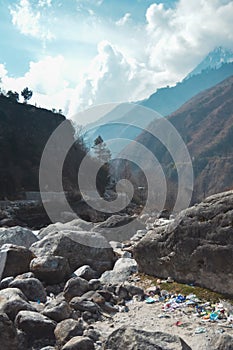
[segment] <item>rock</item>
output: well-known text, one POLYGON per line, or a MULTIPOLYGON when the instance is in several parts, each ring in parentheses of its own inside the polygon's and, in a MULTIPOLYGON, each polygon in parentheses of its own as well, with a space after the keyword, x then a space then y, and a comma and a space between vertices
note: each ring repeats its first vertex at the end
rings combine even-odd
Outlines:
POLYGON ((67 343, 62 348, 62 350, 95 350, 94 343, 90 338, 86 337, 74 337, 67 343))
MULTIPOLYGON (((56 322, 55 322, 51 320, 47 317, 36 312, 28 311, 20 311, 17 315, 15 321, 16 327, 25 332, 30 339, 30 340, 47 338, 52 340, 56 340, 54 338, 54 331, 56 327, 56 322)), ((47 345, 51 345, 53 344, 49 344, 47 345)))
POLYGON ((34 307, 30 305, 27 299, 20 289, 14 288, 8 288, 0 291, 0 313, 6 313, 11 320, 13 321, 18 313, 19 311, 24 310, 32 311, 36 311, 34 307))
POLYGON ((100 280, 102 283, 109 284, 116 284, 121 283, 126 281, 131 274, 137 272, 137 263, 134 259, 126 258, 122 258, 118 259, 114 266, 113 270, 110 271, 106 271, 101 275, 100 280))
POLYGON ((4 244, 0 249, 0 280, 4 278, 4 277, 15 276, 25 272, 29 271, 29 269, 30 261, 35 257, 33 253, 29 250, 27 248, 13 245, 9 244, 4 244))
POLYGON ((60 322, 70 317, 72 311, 69 305, 66 301, 59 298, 46 303, 45 307, 42 313, 44 315, 57 322, 60 322))
POLYGON ((75 297, 70 301, 70 305, 73 309, 78 310, 82 312, 87 311, 91 313, 95 313, 99 311, 99 309, 98 305, 91 301, 87 300, 80 300, 80 298, 79 297, 75 297))
POLYGON ((109 241, 115 241, 122 242, 126 240, 128 240, 134 235, 137 230, 141 230, 145 229, 145 225, 141 221, 134 217, 126 215, 123 216, 119 215, 113 215, 110 217, 105 221, 101 223, 94 226, 92 230, 95 232, 99 232, 103 236, 109 241))
POLYGON ((191 283, 202 286, 223 294, 233 295, 233 275, 232 271, 233 251, 232 219, 233 213, 233 191, 230 191, 209 197, 201 203, 185 210, 180 213, 171 224, 154 230, 146 235, 134 248, 134 256, 138 263, 139 267, 139 271, 166 279, 170 276, 178 282, 191 283))
POLYGON ((89 285, 87 281, 79 277, 75 277, 68 280, 64 288, 64 293, 63 293, 66 300, 70 301, 73 297, 78 296, 80 296, 87 292, 89 289, 89 285))
POLYGON ((8 285, 12 288, 17 288, 21 290, 26 297, 31 301, 39 301, 43 303, 45 303, 47 299, 46 291, 45 290, 42 284, 38 279, 34 278, 28 278, 24 279, 16 279, 8 285))
POLYGON ((60 223, 60 222, 53 224, 49 225, 45 228, 41 229, 38 234, 38 237, 41 239, 47 236, 52 233, 57 233, 64 230, 79 231, 77 232, 84 231, 88 231, 92 229, 93 227, 93 223, 91 222, 87 222, 81 219, 74 219, 74 220, 64 223, 60 223))
POLYGON ((101 285, 101 281, 98 279, 91 279, 89 282, 89 289, 91 290, 95 290, 99 289, 101 285))
POLYGON ((233 350, 233 337, 229 334, 222 334, 215 337, 211 340, 210 347, 211 350, 233 350))
MULTIPOLYGON (((94 342, 98 341, 98 340, 100 337, 100 333, 94 329, 92 328, 88 328, 90 329, 86 329, 83 334, 84 336, 89 338, 93 340, 94 342)), ((90 327, 92 327, 91 325, 90 327)))
POLYGON ((137 286, 135 286, 131 284, 125 284, 124 286, 128 292, 131 297, 136 296, 140 297, 141 301, 143 299, 144 295, 145 294, 143 289, 137 286))
POLYGON ((84 328, 81 320, 78 321, 73 319, 67 319, 63 321, 62 321, 59 323, 57 325, 54 332, 56 339, 58 345, 61 346, 68 342, 70 339, 76 336, 81 336, 83 333, 84 328))
POLYGON ((114 252, 106 240, 98 233, 81 231, 59 231, 59 233, 51 233, 39 241, 33 244, 30 249, 34 252, 37 257, 42 257, 47 255, 60 256, 67 258, 72 271, 74 271, 78 268, 84 265, 89 265, 93 269, 100 273, 108 269, 111 269, 115 260, 114 252))
POLYGON ((17 337, 17 331, 13 323, 8 317, 5 313, 0 313, 0 344, 1 349, 14 350, 18 350, 17 344, 18 346, 17 337))
POLYGON ((7 277, 1 280, 0 285, 0 290, 7 288, 9 285, 14 279, 14 277, 10 276, 12 277, 7 277))
POLYGON ((128 350, 153 350, 157 349, 162 350, 192 350, 182 339, 177 336, 172 335, 165 333, 157 331, 153 332, 123 326, 112 333, 108 338, 105 345, 104 349, 109 350, 117 350, 121 349, 128 350))
POLYGON ((84 265, 82 266, 74 272, 74 276, 75 274, 78 278, 79 277, 86 279, 88 281, 92 279, 95 279, 99 277, 99 274, 95 271, 88 265, 84 265))
POLYGON ((58 284, 64 281, 70 274, 71 273, 68 261, 66 258, 59 256, 45 256, 43 257, 38 257, 33 259, 30 264, 30 270, 34 273, 37 278, 49 284, 58 284))
POLYGON ((0 228, 0 246, 1 246, 7 243, 28 248, 35 242, 39 240, 37 238, 31 230, 18 226, 14 226, 16 227, 6 228, 0 228))
POLYGON ((56 350, 56 348, 52 346, 47 346, 45 347, 44 347, 41 349, 39 350, 56 350))

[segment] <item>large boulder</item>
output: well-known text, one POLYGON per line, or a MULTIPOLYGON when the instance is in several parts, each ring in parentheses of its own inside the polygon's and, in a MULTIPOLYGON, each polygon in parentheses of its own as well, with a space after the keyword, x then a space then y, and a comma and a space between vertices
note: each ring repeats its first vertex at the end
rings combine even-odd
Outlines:
POLYGON ((114 252, 107 241, 99 234, 94 232, 76 231, 64 230, 57 233, 52 232, 41 240, 33 244, 30 249, 34 252, 37 257, 41 257, 49 255, 60 256, 67 258, 72 271, 74 271, 81 266, 88 265, 98 272, 102 273, 104 271, 112 268, 115 258, 114 252))
POLYGON ((21 330, 25 333, 31 338, 29 339, 39 339, 44 338, 55 339, 54 332, 54 331, 56 327, 56 322, 41 314, 36 312, 28 311, 20 311, 17 316, 15 320, 16 327, 21 330))
POLYGON ((79 218, 80 219, 75 219, 69 222, 63 223, 58 222, 53 224, 51 224, 44 228, 39 231, 38 236, 41 239, 47 236, 48 234, 53 233, 57 233, 63 230, 68 230, 81 232, 79 231, 88 231, 92 229, 93 227, 93 223, 91 222, 87 222, 79 218))
POLYGON ((232 229, 233 207, 233 191, 230 191, 209 197, 201 203, 185 210, 180 213, 172 223, 149 232, 134 248, 134 256, 139 266, 139 271, 152 275, 164 278, 170 276, 176 280, 182 282, 196 284, 224 294, 233 295, 233 273, 232 269, 233 253, 233 233, 232 229))
POLYGON ((13 323, 8 317, 5 313, 0 313, 0 347, 1 349, 16 350, 18 349, 17 344, 17 332, 15 327, 13 323))
POLYGON ((95 232, 99 232, 103 236, 110 242, 111 241, 115 241, 122 242, 130 239, 138 230, 142 230, 146 228, 145 224, 141 222, 138 218, 126 215, 113 215, 110 217, 105 221, 95 225, 92 230, 95 232))
POLYGON ((18 246, 22 246, 28 248, 35 242, 38 240, 37 238, 31 230, 18 226, 14 226, 16 227, 6 228, 0 228, 0 246, 1 246, 6 243, 13 244, 18 246))
POLYGON ((95 348, 93 340, 87 337, 85 337, 77 336, 68 341, 62 348, 62 350, 95 350, 95 348))
POLYGON ((153 350, 157 349, 162 350, 192 350, 182 339, 177 336, 172 335, 165 333, 157 331, 146 331, 123 326, 112 333, 108 338, 105 345, 104 349, 111 350, 117 350, 121 349, 128 350, 153 350))
POLYGON ((46 302, 47 298, 46 292, 42 284, 38 279, 34 278, 17 278, 9 284, 9 287, 13 288, 17 288, 21 290, 26 297, 31 301, 36 301, 44 303, 46 302))
POLYGON ((0 313, 6 313, 9 318, 13 321, 18 313, 19 311, 23 310, 32 311, 36 311, 34 307, 30 304, 25 296, 22 292, 22 291, 17 288, 7 288, 0 291, 0 313))
POLYGON ((107 284, 115 284, 122 283, 126 281, 130 275, 137 272, 137 263, 134 259, 128 258, 121 258, 116 261, 116 262, 113 269, 114 270, 106 271, 101 275, 100 280, 102 283, 107 284))
POLYGON ((35 257, 33 253, 28 249, 24 247, 12 245, 13 244, 4 244, 0 249, 0 280, 4 278, 5 277, 11 276, 15 276, 25 272, 29 271, 29 269, 30 261, 35 257))
POLYGON ((216 336, 211 339, 210 346, 211 350, 233 350, 233 336, 229 334, 223 334, 216 336))
POLYGON ((63 257, 59 256, 44 256, 42 257, 38 257, 33 259, 30 264, 30 270, 34 273, 37 278, 50 285, 60 283, 64 281, 70 274, 70 267, 67 259, 63 257))
POLYGON ((42 313, 44 315, 57 322, 60 322, 70 317, 72 311, 69 305, 64 299, 60 298, 56 298, 46 303, 45 307, 42 313))
POLYGON ((83 335, 83 329, 84 331, 83 323, 80 319, 79 321, 72 319, 67 319, 57 324, 57 325, 54 332, 56 339, 58 345, 61 346, 68 342, 68 341, 74 337, 83 335))

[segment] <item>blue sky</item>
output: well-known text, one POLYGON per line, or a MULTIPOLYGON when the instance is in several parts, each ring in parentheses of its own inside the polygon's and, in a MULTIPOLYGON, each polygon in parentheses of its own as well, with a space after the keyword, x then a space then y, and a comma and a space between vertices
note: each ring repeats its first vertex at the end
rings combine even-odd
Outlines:
POLYGON ((215 47, 221 45, 232 48, 233 38, 233 0, 163 0, 159 1, 141 0, 0 0, 1 19, 0 24, 0 66, 1 88, 7 91, 11 89, 20 92, 25 85, 32 89, 34 93, 31 102, 44 107, 61 109, 70 117, 79 111, 96 104, 111 102, 133 101, 147 97, 159 87, 173 84, 181 79, 198 64, 205 55, 215 47))

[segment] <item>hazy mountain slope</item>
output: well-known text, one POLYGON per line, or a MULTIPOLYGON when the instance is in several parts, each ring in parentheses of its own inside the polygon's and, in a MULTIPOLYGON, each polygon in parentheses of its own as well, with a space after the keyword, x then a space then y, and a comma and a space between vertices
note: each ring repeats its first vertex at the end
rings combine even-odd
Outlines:
MULTIPOLYGON (((196 96, 167 118, 175 127, 182 137, 186 144, 192 158, 195 178, 195 184, 193 197, 193 201, 199 201, 207 195, 219 192, 233 187, 233 120, 233 77, 230 77, 221 83, 210 89, 196 96)), ((138 136, 137 141, 141 143, 154 153, 165 170, 168 179, 173 181, 176 177, 174 174, 174 163, 163 145, 149 133, 143 132, 138 136)), ((155 121, 149 125, 148 129, 155 132, 157 127, 157 122, 155 121)), ((126 151, 127 152, 133 152, 133 142, 126 151)), ((144 157, 144 153, 139 156, 144 157)))

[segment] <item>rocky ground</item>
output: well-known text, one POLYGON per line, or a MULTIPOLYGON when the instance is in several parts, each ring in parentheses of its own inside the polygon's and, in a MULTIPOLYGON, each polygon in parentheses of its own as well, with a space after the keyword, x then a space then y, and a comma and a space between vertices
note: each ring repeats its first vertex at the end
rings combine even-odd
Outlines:
MULTIPOLYGON (((31 230, 20 227, 0 228, 0 350, 101 350, 150 350, 154 349, 167 350, 189 349, 196 350, 233 350, 233 308, 229 301, 201 299, 195 295, 195 286, 192 294, 180 294, 171 288, 167 291, 161 279, 147 283, 137 272, 149 255, 152 261, 157 261, 148 247, 148 239, 152 238, 153 246, 158 237, 164 241, 165 259, 162 263, 164 277, 169 285, 173 284, 174 275, 165 276, 172 270, 169 266, 174 250, 177 255, 177 248, 173 246, 174 236, 177 238, 181 226, 187 223, 191 231, 195 222, 194 239, 200 238, 193 245, 193 251, 206 245, 206 238, 198 233, 198 226, 202 230, 205 224, 205 231, 208 236, 208 247, 211 247, 211 237, 215 248, 218 240, 218 248, 228 244, 227 249, 222 249, 224 257, 219 259, 221 249, 217 249, 216 271, 221 271, 223 258, 225 258, 225 278, 232 279, 229 272, 228 259, 226 252, 230 252, 230 241, 223 240, 229 232, 233 193, 231 192, 214 198, 180 216, 177 224, 176 219, 158 218, 154 215, 144 215, 140 217, 112 216, 104 222, 95 224, 78 219, 67 223, 58 223, 47 226, 34 234, 31 230), (140 257, 143 245, 145 245, 144 257, 140 257), (210 235, 211 228, 215 227, 215 234, 210 235), (200 220, 201 210, 205 219, 200 220), (167 233, 166 228, 169 228, 170 240, 167 233), (169 254, 168 241, 171 249, 169 254), (196 220, 202 224, 196 225, 196 220)), ((212 283, 214 270, 207 265, 207 278, 212 283)), ((231 281, 225 280, 229 288, 227 294, 232 297, 231 281)), ((216 281, 217 291, 222 292, 221 283, 225 283, 223 278, 220 284, 216 281)), ((184 235, 182 250, 184 260, 185 239, 184 235)))

